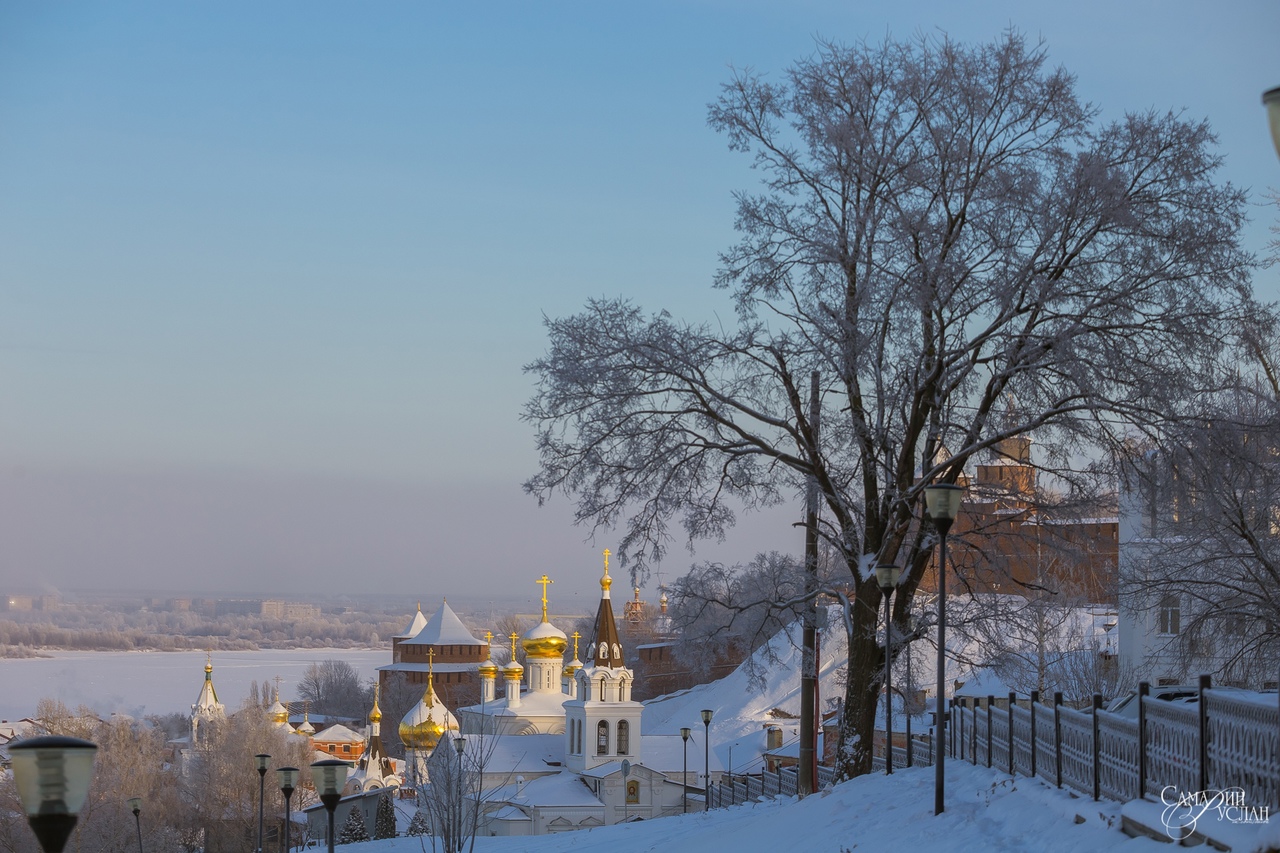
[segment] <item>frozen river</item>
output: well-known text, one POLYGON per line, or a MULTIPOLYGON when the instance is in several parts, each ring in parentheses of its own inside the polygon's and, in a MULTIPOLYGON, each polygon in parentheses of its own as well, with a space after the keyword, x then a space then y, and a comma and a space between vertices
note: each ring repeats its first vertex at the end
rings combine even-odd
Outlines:
MULTIPOLYGON (((206 656, 202 651, 176 652, 48 652, 52 658, 0 659, 0 720, 14 720, 33 715, 39 698, 58 698, 73 710, 83 703, 102 715, 119 712, 135 716, 189 711, 200 693, 206 656)), ((282 699, 296 698, 296 685, 309 664, 331 658, 348 661, 366 682, 376 676, 376 667, 392 662, 389 648, 379 649, 319 649, 218 652, 213 653, 213 679, 220 700, 230 710, 235 710, 248 695, 250 682, 279 678, 282 699)))

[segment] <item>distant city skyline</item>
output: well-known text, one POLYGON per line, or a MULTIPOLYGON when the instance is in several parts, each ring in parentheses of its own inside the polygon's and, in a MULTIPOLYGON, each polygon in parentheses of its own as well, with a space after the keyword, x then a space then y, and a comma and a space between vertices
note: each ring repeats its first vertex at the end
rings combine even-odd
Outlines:
MULTIPOLYGON (((545 349, 542 319, 575 312, 590 296, 626 294, 646 309, 709 322, 732 322, 732 301, 711 287, 719 253, 733 243, 734 191, 755 189, 760 175, 705 124, 706 108, 737 66, 779 76, 821 38, 846 42, 946 33, 960 41, 989 41, 1011 26, 1046 42, 1050 61, 1077 75, 1079 93, 1113 119, 1127 110, 1174 109, 1211 122, 1226 162, 1220 177, 1251 189, 1255 206, 1245 239, 1261 253, 1276 209, 1261 206, 1265 189, 1280 185, 1260 92, 1280 83, 1280 3, 984 3, 707 2, 587 4, 85 3, 9 3, 0 8, 0 556, 0 586, 27 589, 187 590, 282 597, 294 590, 365 589, 380 595, 537 598, 536 576, 556 578, 552 593, 589 602, 610 532, 586 542, 566 499, 539 508, 519 487, 537 468, 532 430, 518 416, 533 387, 521 368, 545 349)), ((750 518, 723 544, 700 545, 693 556, 675 541, 661 569, 669 582, 700 560, 745 561, 761 550, 801 551, 798 504, 750 518)), ((1255 279, 1262 298, 1280 296, 1274 268, 1255 279)))

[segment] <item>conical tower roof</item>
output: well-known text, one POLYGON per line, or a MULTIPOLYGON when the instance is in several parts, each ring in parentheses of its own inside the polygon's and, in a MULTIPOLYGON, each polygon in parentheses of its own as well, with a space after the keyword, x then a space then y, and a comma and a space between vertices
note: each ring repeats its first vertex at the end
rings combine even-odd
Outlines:
POLYGON ((422 614, 421 605, 419 601, 417 610, 409 626, 401 633, 396 635, 394 639, 399 639, 404 640, 414 638, 427 624, 427 618, 422 614))
POLYGON ((624 665, 620 640, 611 606, 610 589, 612 582, 608 572, 608 559, 611 551, 604 549, 604 572, 601 582, 602 595, 595 623, 593 642, 589 650, 592 659, 591 664, 595 666, 620 667, 624 665))
POLYGON ((445 600, 439 609, 412 638, 407 640, 408 644, 421 645, 465 645, 480 646, 484 644, 472 635, 445 600))

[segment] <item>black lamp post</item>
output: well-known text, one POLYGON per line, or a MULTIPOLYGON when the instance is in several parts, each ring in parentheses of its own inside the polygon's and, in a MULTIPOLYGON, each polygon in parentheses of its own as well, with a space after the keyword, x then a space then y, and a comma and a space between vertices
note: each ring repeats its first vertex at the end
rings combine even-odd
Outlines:
POLYGON ((946 687, 946 593, 947 535, 958 513, 963 491, 961 487, 953 484, 934 484, 925 488, 926 505, 929 516, 939 533, 940 543, 940 556, 937 572, 939 588, 938 605, 937 687, 935 703, 936 730, 935 769, 935 815, 943 813, 945 809, 945 753, 943 749, 947 720, 945 701, 946 687))
POLYGON ((296 787, 299 773, 298 768, 292 767, 277 768, 277 775, 279 787, 284 797, 286 805, 286 811, 284 833, 281 843, 281 850, 286 853, 291 847, 291 815, 290 811, 291 797, 296 787))
POLYGON ((463 796, 463 771, 462 767, 464 750, 466 745, 466 739, 461 736, 457 736, 453 743, 458 757, 457 784, 456 819, 454 835, 455 851, 461 851, 462 847, 463 796))
POLYGON ((1267 107, 1271 134, 1278 156, 1280 156, 1280 86, 1265 91, 1262 97, 1264 105, 1267 107))
POLYGON ((687 814, 687 747, 691 732, 690 727, 682 727, 680 731, 683 742, 683 764, 682 787, 682 813, 687 814))
POLYGON ((134 815, 137 833, 139 853, 143 853, 142 837, 140 827, 140 814, 142 802, 142 798, 138 797, 133 797, 128 800, 128 805, 134 815))
POLYGON ((704 725, 705 732, 704 737, 704 782, 705 810, 709 811, 710 805, 710 787, 709 764, 709 726, 713 716, 713 711, 710 709, 702 709, 701 714, 704 725))
POLYGON ((904 647, 907 670, 906 687, 904 694, 905 733, 907 747, 906 766, 912 768, 914 750, 912 736, 912 717, 910 697, 914 695, 915 689, 912 673, 912 650, 910 645, 919 626, 919 622, 915 614, 908 614, 908 644, 904 647))
POLYGON ((93 771, 97 745, 87 740, 60 736, 44 736, 21 741, 9 747, 14 783, 29 824, 44 853, 61 853, 74 827, 87 795, 93 771))
POLYGON ((265 777, 271 756, 267 754, 256 754, 255 758, 257 771, 260 778, 259 815, 258 840, 257 849, 258 853, 263 853, 264 798, 265 792, 265 777))
POLYGON ((313 785, 328 813, 328 829, 327 836, 329 853, 334 853, 335 846, 334 817, 336 807, 341 798, 350 765, 346 762, 334 759, 328 759, 315 762, 310 765, 312 771, 313 785))
POLYGON ((892 746, 893 742, 891 715, 891 669, 892 647, 891 597, 900 577, 901 569, 895 565, 877 565, 876 570, 877 584, 882 592, 885 604, 885 650, 884 683, 885 689, 886 775, 892 774, 893 768, 892 746))

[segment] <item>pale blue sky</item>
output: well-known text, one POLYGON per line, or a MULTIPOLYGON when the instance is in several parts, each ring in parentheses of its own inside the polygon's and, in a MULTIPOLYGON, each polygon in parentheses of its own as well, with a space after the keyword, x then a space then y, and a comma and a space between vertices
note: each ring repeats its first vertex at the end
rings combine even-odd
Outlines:
MULTIPOLYGON (((544 570, 589 594, 606 539, 584 544, 563 502, 540 511, 518 486, 536 467, 531 431, 517 416, 532 387, 520 368, 543 349, 542 316, 571 313, 592 295, 628 294, 647 306, 701 319, 733 313, 725 295, 710 288, 717 253, 732 242, 733 190, 753 187, 757 175, 705 125, 705 110, 733 65, 777 73, 823 38, 847 41, 943 30, 959 40, 989 40, 1011 25, 1047 41, 1051 59, 1078 75, 1080 92, 1110 115, 1156 106, 1208 118, 1219 134, 1230 181, 1259 190, 1280 184, 1280 166, 1270 145, 1259 93, 1280 83, 1280 2, 955 2, 424 3, 0 3, 0 584, 281 592, 350 579, 380 592, 473 594, 499 588, 536 598, 533 579, 544 570)), ((779 515, 698 558, 744 559, 760 548, 798 549, 798 535, 779 515)), ((1249 242, 1260 249, 1270 214, 1259 209, 1249 242)), ((675 548, 665 572, 682 574, 690 558, 675 548)), ((1273 271, 1260 289, 1277 294, 1273 271)))

